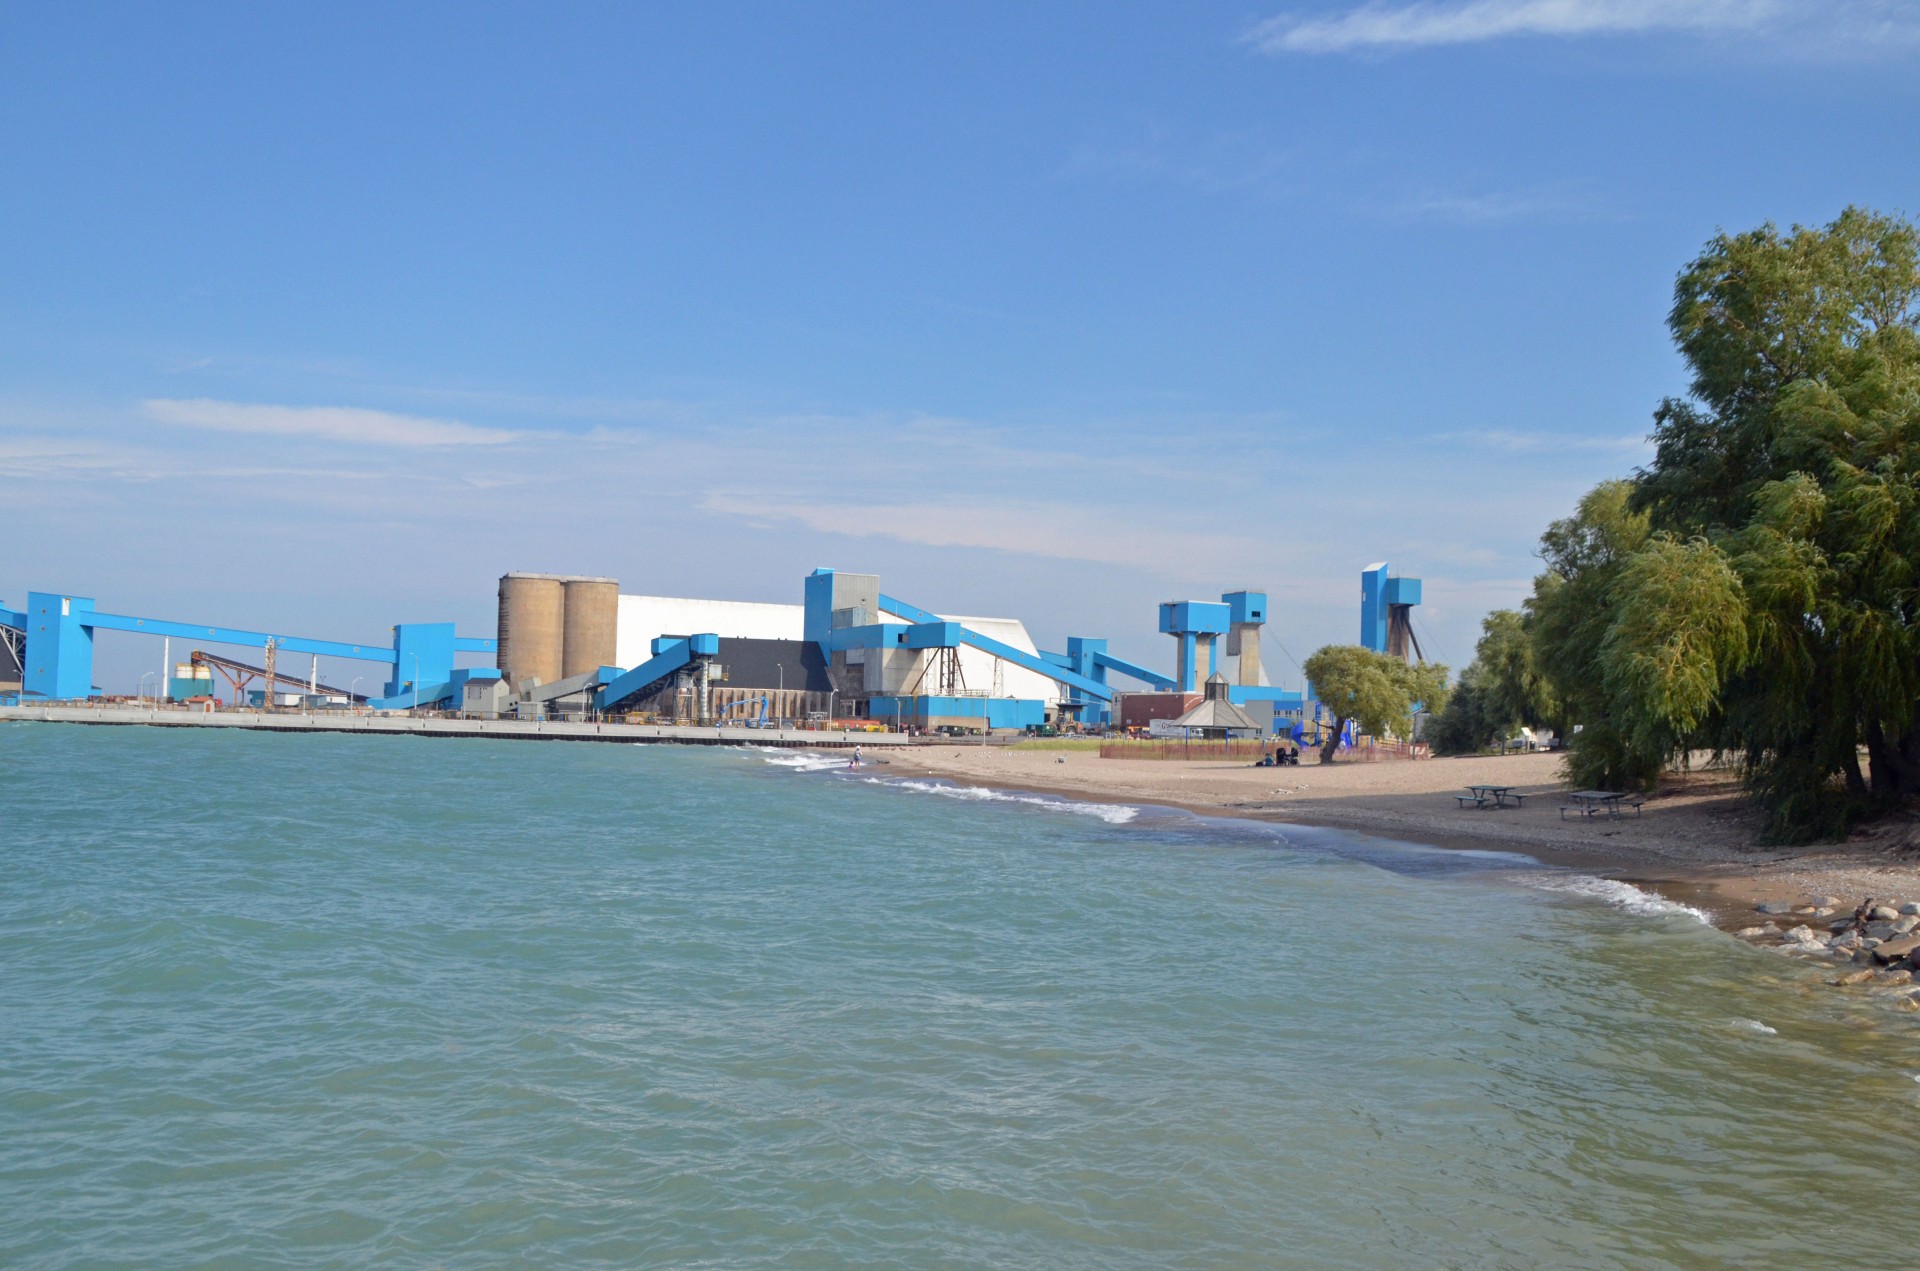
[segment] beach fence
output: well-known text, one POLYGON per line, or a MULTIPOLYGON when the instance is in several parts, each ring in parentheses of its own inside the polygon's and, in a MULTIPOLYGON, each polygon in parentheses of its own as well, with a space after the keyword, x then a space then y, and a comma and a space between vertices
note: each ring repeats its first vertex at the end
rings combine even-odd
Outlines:
MULTIPOLYGON (((1121 740, 1104 742, 1098 747, 1101 759, 1134 759, 1175 761, 1240 760, 1252 763, 1272 752, 1275 743, 1257 739, 1222 741, 1189 741, 1179 739, 1121 740)), ((1365 762, 1398 761, 1430 758, 1431 750, 1428 744, 1376 740, 1369 737, 1360 737, 1355 745, 1339 747, 1335 762, 1365 762)), ((1302 745, 1301 760, 1307 764, 1318 761, 1318 746, 1302 745)))
POLYGON ((1181 739, 1125 740, 1102 743, 1099 751, 1100 757, 1159 760, 1243 759, 1251 763, 1272 752, 1273 744, 1257 739, 1222 741, 1188 741, 1181 739))

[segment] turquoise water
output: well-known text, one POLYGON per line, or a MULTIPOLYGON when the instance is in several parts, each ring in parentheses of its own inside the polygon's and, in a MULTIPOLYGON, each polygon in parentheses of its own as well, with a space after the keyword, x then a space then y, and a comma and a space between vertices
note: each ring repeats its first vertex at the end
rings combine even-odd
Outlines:
POLYGON ((164 733, 143 730, 0 724, 0 1266, 689 1267, 1684 1267, 1797 1265, 1896 1234, 1920 1100, 1914 1019, 1713 931, 1685 912, 1491 857, 1428 852, 1330 832, 1205 823, 1183 814, 986 798, 808 768, 797 755, 631 746, 164 733))

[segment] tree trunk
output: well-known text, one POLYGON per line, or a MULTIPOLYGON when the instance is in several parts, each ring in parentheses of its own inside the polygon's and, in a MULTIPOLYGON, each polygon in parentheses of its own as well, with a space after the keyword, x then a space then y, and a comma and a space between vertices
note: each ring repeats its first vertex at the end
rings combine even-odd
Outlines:
POLYGON ((1327 740, 1323 743, 1319 762, 1323 764, 1334 762, 1334 757, 1340 744, 1340 741, 1346 727, 1350 721, 1344 718, 1336 718, 1335 725, 1327 740))
POLYGON ((1909 797, 1920 791, 1920 764, 1912 757, 1915 746, 1915 730, 1911 729, 1896 744, 1887 738, 1880 720, 1870 717, 1864 730, 1871 763, 1871 783, 1874 794, 1894 801, 1909 797))

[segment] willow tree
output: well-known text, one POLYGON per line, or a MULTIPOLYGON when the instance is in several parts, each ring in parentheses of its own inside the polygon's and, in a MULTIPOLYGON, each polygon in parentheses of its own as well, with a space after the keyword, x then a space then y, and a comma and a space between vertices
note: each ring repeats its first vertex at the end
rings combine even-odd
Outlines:
POLYGON ((1920 312, 1920 232, 1908 221, 1850 209, 1827 227, 1721 235, 1680 275, 1668 324, 1692 372, 1689 397, 1665 401, 1656 415, 1655 458, 1628 489, 1613 483, 1589 495, 1575 524, 1560 523, 1544 545, 1550 569, 1535 597, 1543 660, 1581 727, 1573 776, 1615 786, 1638 781, 1690 745, 1712 745, 1737 754, 1779 840, 1836 835, 1852 818, 1920 796, 1920 312))
POLYGON ((1411 737, 1416 710, 1438 711, 1445 705, 1448 669, 1440 664, 1409 665, 1403 659, 1356 645, 1325 646, 1307 659, 1302 668, 1316 698, 1335 719, 1334 727, 1322 747, 1320 763, 1332 762, 1347 724, 1354 723, 1362 733, 1411 737))

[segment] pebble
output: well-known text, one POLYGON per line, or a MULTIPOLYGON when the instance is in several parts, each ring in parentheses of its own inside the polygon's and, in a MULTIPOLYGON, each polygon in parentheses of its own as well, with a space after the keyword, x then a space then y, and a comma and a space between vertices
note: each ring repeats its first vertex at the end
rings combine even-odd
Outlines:
POLYGON ((1775 929, 1771 927, 1759 926, 1752 926, 1735 932, 1736 938, 1747 939, 1757 939, 1773 933, 1775 929))
POLYGON ((1800 943, 1814 943, 1819 942, 1820 938, 1811 928, 1804 925, 1800 925, 1790 929, 1782 935, 1783 942, 1800 943))
POLYGON ((1868 916, 1868 919, 1885 922, 1892 922, 1901 916, 1900 911, 1889 905, 1874 905, 1868 916))
POLYGON ((1833 907, 1825 906, 1816 908, 1812 911, 1814 916, 1819 917, 1827 917, 1833 914, 1835 911, 1833 907))
POLYGON ((1827 907, 1832 908, 1837 907, 1844 903, 1841 898, 1828 895, 1814 897, 1811 902, 1815 907, 1827 907))
POLYGON ((1858 933, 1848 931, 1830 939, 1829 944, 1832 948, 1847 950, 1859 947, 1862 941, 1858 933))
POLYGON ((1899 907, 1899 912, 1903 915, 1920 915, 1920 902, 1907 902, 1899 907))
POLYGON ((1793 913, 1795 907, 1790 904, 1783 902, 1765 902, 1756 906, 1756 911, 1764 915, 1780 915, 1793 913))
POLYGON ((1844 974, 1830 982, 1837 986, 1849 986, 1864 983, 1873 978, 1876 973, 1871 970, 1862 969, 1844 974))
POLYGON ((1894 924, 1889 921, 1875 921, 1867 924, 1865 930, 1867 936, 1879 940, 1888 939, 1895 935, 1894 924))
POLYGON ((1920 914, 1904 916, 1893 923, 1892 927, 1895 933, 1903 935, 1912 932, 1916 927, 1920 927, 1920 914))

